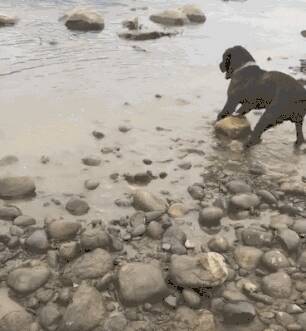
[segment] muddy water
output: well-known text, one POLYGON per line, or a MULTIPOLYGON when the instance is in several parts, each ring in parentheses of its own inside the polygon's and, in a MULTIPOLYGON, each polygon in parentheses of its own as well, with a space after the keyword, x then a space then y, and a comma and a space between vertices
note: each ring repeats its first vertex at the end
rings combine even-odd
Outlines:
MULTIPOLYGON (((224 49, 235 44, 241 44, 248 48, 263 68, 280 70, 302 78, 304 73, 289 68, 299 68, 300 60, 306 57, 305 42, 299 32, 305 28, 306 16, 306 1, 266 1, 228 2, 209 0, 204 3, 195 1, 207 14, 207 21, 204 25, 184 27, 176 38, 136 43, 120 40, 116 34, 121 30, 121 20, 138 16, 143 24, 154 27, 147 18, 153 11, 171 7, 167 1, 128 1, 124 2, 104 1, 95 1, 94 5, 105 15, 106 27, 102 33, 71 33, 57 20, 65 11, 76 5, 93 5, 93 1, 27 1, 1 0, 0 11, 18 15, 21 20, 16 27, 0 29, 0 77, 1 123, 0 127, 1 155, 14 154, 21 160, 16 165, 0 168, 1 175, 28 174, 36 177, 39 199, 19 204, 23 211, 41 220, 46 216, 56 217, 62 215, 67 216, 62 206, 55 206, 50 198, 57 198, 65 203, 68 194, 84 194, 92 207, 90 217, 108 219, 124 215, 125 211, 114 207, 114 200, 122 197, 133 188, 121 179, 116 184, 108 178, 110 174, 151 170, 155 175, 164 170, 169 174, 166 179, 153 181, 148 188, 154 192, 168 190, 174 199, 186 198, 186 187, 192 183, 201 180, 200 174, 209 163, 222 164, 226 167, 230 158, 237 159, 237 155, 226 149, 214 149, 217 142, 213 135, 212 122, 225 100, 227 84, 217 66, 224 49), (101 167, 88 169, 81 164, 81 158, 88 155, 99 155, 103 161, 101 167), (89 178, 96 178, 102 183, 95 192, 86 192, 82 183, 89 178), (119 159, 115 154, 101 155, 100 148, 119 146, 122 155, 119 159), (106 138, 98 143, 90 134, 95 128, 105 133, 106 138), (205 151, 205 157, 194 154, 185 155, 184 149, 190 147, 205 151), (184 171, 178 168, 178 163, 189 161, 194 165, 190 171, 184 171), (118 131, 118 125, 128 125, 133 129, 125 134, 118 131), (50 156, 50 163, 44 165, 39 162, 42 155, 50 156), (153 162, 153 166, 147 167, 141 161, 149 157, 153 162), (156 131, 158 126, 169 129, 165 131, 156 131), (161 99, 154 98, 154 94, 162 94, 161 99), (269 55, 273 61, 266 61, 269 55), (134 45, 142 47, 135 50, 134 45)), ((300 176, 306 172, 305 151, 295 152, 292 147, 295 136, 294 127, 288 124, 267 132, 264 137, 264 142, 247 154, 238 154, 241 162, 259 161, 271 171, 291 176, 300 176)), ((259 118, 254 115, 249 115, 253 123, 259 118)), ((172 7, 187 3, 178 0, 172 7)))

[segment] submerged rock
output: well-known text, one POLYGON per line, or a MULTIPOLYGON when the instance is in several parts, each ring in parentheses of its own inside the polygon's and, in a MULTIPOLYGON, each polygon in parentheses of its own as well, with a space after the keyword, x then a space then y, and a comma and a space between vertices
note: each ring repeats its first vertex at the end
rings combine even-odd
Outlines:
POLYGON ((264 277, 262 280, 262 289, 264 293, 272 297, 277 298, 289 298, 291 294, 292 288, 292 282, 290 278, 287 273, 281 271, 269 275, 264 277))
POLYGON ((77 198, 72 198, 67 202, 66 206, 66 210, 71 214, 75 216, 80 216, 86 214, 89 210, 90 209, 88 203, 84 200, 77 198))
POLYGON ((77 233, 80 229, 81 228, 81 224, 75 221, 57 220, 52 222, 47 225, 47 231, 49 235, 51 238, 56 240, 63 241, 68 240, 74 238, 77 233))
POLYGON ((60 20, 64 21, 64 23, 68 29, 73 30, 82 31, 86 32, 87 31, 100 31, 104 29, 104 19, 99 13, 94 10, 90 10, 83 8, 75 8, 75 9, 65 14, 60 20))
POLYGON ((62 323, 59 329, 61 331, 91 331, 101 323, 106 317, 106 312, 101 294, 94 288, 89 286, 83 283, 78 289, 74 295, 71 303, 66 310, 64 314, 62 323))
POLYGON ((187 17, 190 22, 195 23, 203 23, 206 21, 206 17, 202 10, 196 6, 194 5, 185 5, 182 9, 182 11, 187 17))
POLYGON ((8 26, 12 26, 16 24, 18 22, 18 18, 15 16, 11 16, 3 14, 0 14, 0 27, 8 26))
POLYGON ((162 273, 160 268, 152 264, 136 263, 131 263, 123 266, 120 270, 118 275, 118 279, 120 294, 125 303, 133 305, 136 304, 140 304, 148 302, 160 301, 167 296, 168 292, 162 273))
POLYGON ((244 246, 239 246, 235 248, 234 253, 235 258, 239 266, 244 269, 248 270, 252 270, 256 269, 256 268, 259 263, 263 253, 260 249, 254 247, 244 246))
POLYGON ((222 316, 223 316, 226 323, 235 325, 248 324, 252 322, 256 316, 256 312, 255 308, 251 303, 244 301, 238 301, 240 302, 230 303, 226 303, 222 311, 222 316))
MULTIPOLYGON (((16 156, 12 155, 7 155, 0 159, 0 166, 3 167, 1 166, 6 166, 14 164, 18 162, 18 158, 16 156)), ((1 20, 1 14, 0 16, 0 22, 1 20)))
POLYGON ((106 274, 113 269, 113 261, 111 255, 106 251, 102 249, 98 248, 93 251, 85 254, 84 254, 75 260, 73 263, 66 266, 64 274, 70 278, 75 278, 76 280, 93 279, 97 278, 102 277, 106 274))
POLYGON ((141 41, 158 39, 164 37, 172 37, 178 34, 174 32, 154 31, 136 31, 134 32, 125 32, 119 33, 119 37, 123 39, 135 41, 141 41))
POLYGON ((30 197, 28 196, 33 196, 35 193, 36 188, 33 179, 29 177, 24 176, 22 177, 6 177, 0 178, 0 198, 3 199, 16 199, 30 197))
POLYGON ((133 195, 133 207, 138 210, 141 210, 146 212, 155 211, 166 211, 168 206, 166 202, 162 199, 146 191, 141 190, 137 190, 133 195))
POLYGON ((25 331, 29 331, 32 323, 32 317, 22 306, 18 304, 14 301, 8 296, 8 292, 6 288, 1 288, 0 291, 0 331, 17 331, 21 330, 25 331))
POLYGON ((155 14, 154 14, 150 16, 150 20, 156 23, 165 25, 170 26, 183 26, 188 20, 186 14, 179 10, 165 10, 165 11, 155 14))
POLYGON ((211 228, 220 227, 221 225, 221 220, 224 215, 223 210, 217 207, 209 207, 202 209, 201 212, 200 211, 198 220, 200 225, 204 227, 211 228))
POLYGON ((184 255, 180 256, 174 255, 171 257, 170 270, 170 277, 174 282, 176 284, 183 287, 195 288, 208 287, 213 287, 221 285, 225 282, 228 276, 228 269, 224 261, 223 256, 217 253, 210 252, 206 253, 199 254, 195 256, 188 256, 184 255))
POLYGON ((215 124, 215 130, 217 134, 220 134, 225 136, 231 139, 236 139, 243 138, 247 136, 251 133, 251 127, 249 122, 246 117, 230 116, 227 117, 219 121, 215 124))

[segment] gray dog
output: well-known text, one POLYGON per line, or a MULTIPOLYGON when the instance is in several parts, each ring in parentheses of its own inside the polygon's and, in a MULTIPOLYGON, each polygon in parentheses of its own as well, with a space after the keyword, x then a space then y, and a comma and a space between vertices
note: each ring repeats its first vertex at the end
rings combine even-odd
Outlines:
POLYGON ((300 83, 289 75, 275 71, 264 71, 256 64, 254 59, 248 51, 241 46, 236 46, 226 50, 223 55, 223 59, 220 65, 221 71, 226 73, 226 79, 231 79, 227 94, 228 96, 227 101, 223 109, 218 115, 217 121, 235 112, 241 115, 246 114, 253 109, 258 109, 265 108, 266 110, 259 120, 245 146, 249 147, 260 142, 262 133, 272 127, 285 121, 295 122, 297 139, 295 143, 298 146, 305 142, 302 129, 304 117, 306 113, 306 91, 300 83), (241 104, 240 108, 236 112, 236 107, 241 104))

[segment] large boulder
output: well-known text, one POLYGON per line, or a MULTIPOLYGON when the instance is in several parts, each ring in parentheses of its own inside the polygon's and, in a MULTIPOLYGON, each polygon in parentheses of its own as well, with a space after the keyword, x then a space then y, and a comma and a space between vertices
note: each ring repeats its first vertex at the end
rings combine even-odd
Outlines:
POLYGON ((243 138, 247 136, 251 133, 251 127, 249 122, 246 117, 236 116, 229 116, 215 123, 215 129, 216 133, 227 137, 231 139, 236 139, 243 138))
POLYGON ((123 301, 127 304, 133 305, 142 304, 148 302, 156 301, 160 301, 168 295, 168 290, 165 282, 160 268, 152 264, 136 263, 130 263, 121 267, 118 276, 119 290, 123 301))
POLYGON ((0 331, 18 331, 22 330, 25 331, 29 331, 32 323, 32 318, 30 314, 21 306, 14 301, 8 296, 8 292, 6 288, 1 288, 0 291, 0 331))
POLYGON ((22 177, 6 177, 0 178, 0 198, 3 199, 16 199, 28 197, 34 195, 36 189, 34 181, 29 177, 24 176, 22 177))
POLYGON ((156 23, 168 26, 183 26, 187 21, 188 23, 188 19, 186 14, 179 10, 165 10, 165 11, 151 15, 150 20, 156 23))
POLYGON ((104 20, 102 16, 98 13, 96 11, 83 8, 75 8, 75 9, 65 14, 61 19, 69 30, 74 30, 87 32, 85 31, 100 31, 104 29, 104 20))
POLYGON ((62 323, 59 329, 61 331, 91 331, 101 323, 106 317, 106 312, 102 298, 101 294, 94 288, 84 284, 82 284, 78 289, 74 295, 71 303, 66 310, 64 314, 62 323))
POLYGON ((221 285, 225 282, 228 276, 228 269, 225 263, 222 255, 212 252, 207 253, 202 253, 195 256, 191 256, 183 255, 182 256, 174 255, 171 257, 170 270, 170 277, 174 283, 180 286, 185 287, 195 288, 208 287, 213 287, 221 285))
POLYGON ((3 14, 0 14, 0 27, 8 26, 12 26, 16 24, 18 22, 18 18, 15 16, 11 16, 3 14))

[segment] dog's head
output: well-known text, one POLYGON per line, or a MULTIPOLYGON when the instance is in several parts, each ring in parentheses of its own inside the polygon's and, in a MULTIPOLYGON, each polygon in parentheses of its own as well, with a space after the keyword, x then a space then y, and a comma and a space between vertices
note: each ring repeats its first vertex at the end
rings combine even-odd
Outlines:
POLYGON ((231 48, 229 48, 224 52, 222 61, 219 66, 221 71, 226 73, 225 77, 227 78, 225 79, 230 79, 235 70, 242 66, 246 63, 251 61, 255 61, 253 57, 251 55, 244 47, 240 46, 235 46, 231 48))

